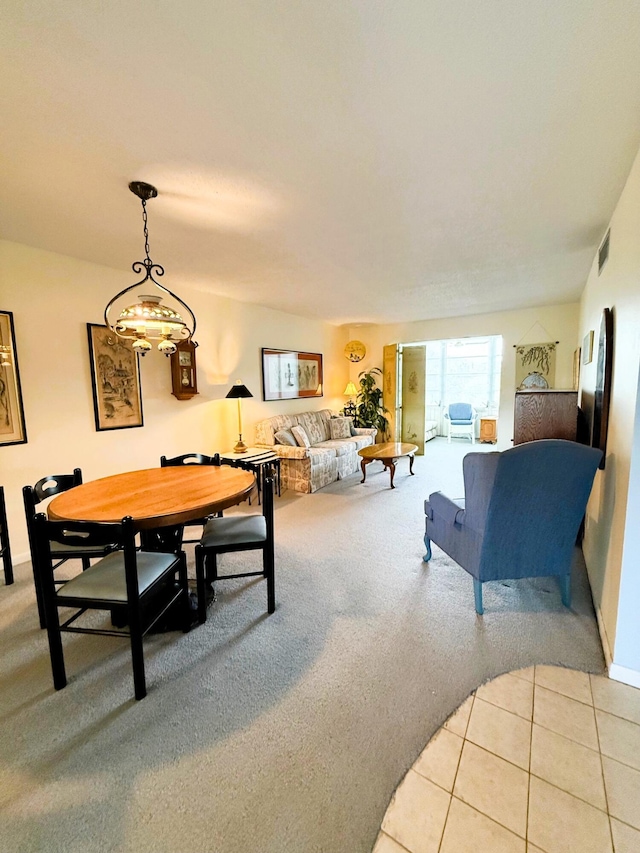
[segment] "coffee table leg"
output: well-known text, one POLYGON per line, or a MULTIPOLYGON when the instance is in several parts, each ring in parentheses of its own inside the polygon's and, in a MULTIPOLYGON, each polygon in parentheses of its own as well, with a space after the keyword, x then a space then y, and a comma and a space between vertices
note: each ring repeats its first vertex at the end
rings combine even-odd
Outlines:
POLYGON ((394 489, 395 487, 393 483, 396 466, 395 464, 395 460, 390 460, 392 461, 385 462, 385 467, 388 467, 390 472, 390 489, 394 489))
POLYGON ((413 468, 414 456, 413 454, 409 456, 409 460, 410 474, 413 475, 414 475, 413 468))
POLYGON ((366 478, 366 466, 368 461, 367 459, 366 461, 364 457, 362 458, 361 459, 361 468, 363 476, 363 479, 361 480, 361 484, 365 482, 366 478))

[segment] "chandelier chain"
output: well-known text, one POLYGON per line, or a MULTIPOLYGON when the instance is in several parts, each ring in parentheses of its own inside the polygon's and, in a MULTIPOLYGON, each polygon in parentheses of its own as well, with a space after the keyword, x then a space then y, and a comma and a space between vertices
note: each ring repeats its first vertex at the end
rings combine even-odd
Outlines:
POLYGON ((145 244, 146 260, 151 263, 149 248, 148 218, 146 208, 146 203, 145 199, 142 199, 143 217, 143 221, 144 225, 143 229, 145 240, 145 244))

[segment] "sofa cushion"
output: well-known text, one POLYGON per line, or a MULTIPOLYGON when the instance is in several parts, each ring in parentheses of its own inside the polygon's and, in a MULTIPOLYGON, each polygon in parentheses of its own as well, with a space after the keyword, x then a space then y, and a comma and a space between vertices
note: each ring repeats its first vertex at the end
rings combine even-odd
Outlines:
POLYGON ((296 440, 293 434, 290 429, 283 429, 277 431, 274 435, 275 440, 277 444, 284 445, 293 446, 297 446, 296 440))
POLYGON ((304 412, 297 416, 298 423, 305 431, 309 439, 311 445, 315 445, 329 437, 325 432, 323 421, 318 412, 304 412))
POLYGON ((322 442, 317 445, 315 445, 313 449, 317 448, 319 449, 332 450, 338 458, 342 456, 355 453, 356 449, 352 443, 343 439, 337 440, 330 440, 322 442))
POLYGON ((308 448, 310 447, 310 441, 306 431, 302 426, 298 425, 291 428, 291 432, 298 446, 308 448))
POLYGON ((329 420, 330 436, 332 440, 349 438, 351 435, 350 422, 348 418, 344 417, 345 418, 333 418, 329 420))

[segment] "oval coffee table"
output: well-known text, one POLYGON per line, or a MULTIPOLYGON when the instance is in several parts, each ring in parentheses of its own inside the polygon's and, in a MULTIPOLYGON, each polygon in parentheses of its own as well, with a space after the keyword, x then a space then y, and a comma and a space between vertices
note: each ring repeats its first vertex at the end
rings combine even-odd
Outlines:
POLYGON ((410 474, 413 475, 413 463, 414 455, 418 449, 418 446, 409 443, 391 442, 376 444, 365 447, 359 450, 358 453, 361 457, 361 467, 363 475, 362 484, 366 479, 366 466, 373 461, 377 460, 382 462, 385 469, 389 469, 390 473, 390 483, 391 489, 395 488, 393 483, 396 463, 398 459, 405 456, 409 456, 409 466, 410 474))

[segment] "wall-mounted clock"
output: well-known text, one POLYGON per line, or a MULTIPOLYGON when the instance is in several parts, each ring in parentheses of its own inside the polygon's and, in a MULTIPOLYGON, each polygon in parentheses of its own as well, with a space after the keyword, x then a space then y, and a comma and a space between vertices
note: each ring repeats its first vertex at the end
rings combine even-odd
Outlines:
POLYGON ((177 344, 176 352, 171 355, 172 394, 179 400, 189 399, 193 396, 198 394, 197 382, 195 348, 197 344, 189 340, 177 344))
POLYGON ((361 341, 353 340, 346 344, 344 352, 347 359, 355 363, 359 362, 366 356, 366 347, 361 341))

